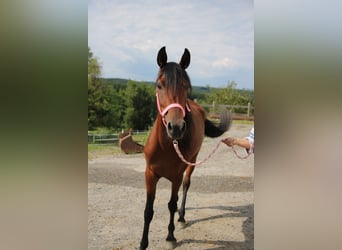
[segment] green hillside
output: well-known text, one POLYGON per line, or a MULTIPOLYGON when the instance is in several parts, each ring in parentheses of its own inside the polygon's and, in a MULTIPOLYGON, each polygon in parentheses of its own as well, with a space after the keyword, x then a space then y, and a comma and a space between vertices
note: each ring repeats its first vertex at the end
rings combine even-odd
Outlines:
MULTIPOLYGON (((199 86, 192 86, 192 93, 191 98, 194 99, 202 100, 205 98, 206 94, 210 93, 213 90, 218 89, 220 88, 214 88, 206 86, 207 87, 199 86)), ((128 81, 130 81, 130 79, 116 78, 103 78, 101 79, 104 85, 113 85, 111 86, 115 89, 125 89, 128 81)), ((145 81, 139 81, 131 80, 138 83, 150 84, 154 86, 155 82, 145 81)))

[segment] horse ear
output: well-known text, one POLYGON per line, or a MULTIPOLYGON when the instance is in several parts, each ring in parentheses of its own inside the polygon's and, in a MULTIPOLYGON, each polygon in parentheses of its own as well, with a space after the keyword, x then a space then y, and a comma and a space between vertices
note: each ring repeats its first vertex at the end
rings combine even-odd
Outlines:
POLYGON ((160 66, 158 67, 163 67, 167 62, 167 56, 165 46, 161 48, 158 53, 157 58, 157 64, 160 66))
POLYGON ((184 69, 185 69, 189 66, 190 62, 190 53, 188 49, 186 48, 185 48, 184 52, 179 64, 180 64, 180 66, 184 69))

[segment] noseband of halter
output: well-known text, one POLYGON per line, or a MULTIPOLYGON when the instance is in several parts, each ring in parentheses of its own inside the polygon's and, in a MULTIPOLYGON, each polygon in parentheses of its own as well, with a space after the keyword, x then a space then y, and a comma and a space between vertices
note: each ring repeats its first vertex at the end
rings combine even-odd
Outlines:
MULTIPOLYGON (((185 117, 186 113, 183 107, 178 103, 173 103, 169 105, 162 111, 160 105, 158 94, 159 93, 156 93, 156 97, 158 110, 162 118, 164 126, 166 127, 167 126, 165 118, 165 116, 170 109, 173 108, 179 108, 181 110, 183 118, 185 117)), ((188 104, 186 102, 186 108, 188 112, 191 112, 191 110, 188 104)))

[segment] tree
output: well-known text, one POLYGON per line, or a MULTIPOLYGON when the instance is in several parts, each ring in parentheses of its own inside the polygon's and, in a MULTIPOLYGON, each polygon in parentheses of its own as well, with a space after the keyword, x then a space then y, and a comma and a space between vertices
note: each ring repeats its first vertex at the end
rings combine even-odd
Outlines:
POLYGON ((101 67, 99 63, 97 58, 93 56, 93 54, 91 51, 90 47, 88 47, 88 90, 90 86, 91 87, 98 87, 100 84, 99 77, 100 79, 101 71, 101 67))
POLYGON ((125 109, 124 104, 122 91, 116 91, 109 86, 105 86, 100 78, 101 74, 101 67, 99 63, 97 58, 94 56, 89 47, 88 48, 88 129, 91 130, 95 129, 97 127, 118 128, 122 128, 123 114, 125 109))
MULTIPOLYGON (((249 102, 253 101, 250 99, 254 96, 253 95, 249 93, 253 91, 241 90, 236 89, 237 83, 233 81, 229 81, 227 84, 226 88, 220 89, 216 89, 207 95, 206 102, 210 103, 214 102, 217 104, 238 105, 248 105, 248 101, 249 102)), ((233 109, 232 112, 246 112, 242 110, 244 109, 233 109)))
POLYGON ((90 48, 88 46, 88 129, 90 130, 99 125, 99 121, 98 117, 100 114, 102 109, 101 107, 101 103, 103 98, 102 87, 100 79, 101 69, 100 65, 97 59, 93 55, 90 48))
POLYGON ((127 84, 125 99, 126 97, 126 112, 124 118, 125 124, 127 128, 131 128, 141 130, 146 130, 151 126, 156 113, 155 109, 154 94, 153 96, 154 90, 152 87, 145 84, 139 84, 139 85, 135 82, 130 80, 127 84))
POLYGON ((123 118, 125 111, 125 105, 124 96, 122 91, 116 91, 115 89, 111 88, 108 86, 103 86, 104 96, 104 102, 108 105, 104 106, 104 111, 105 111, 102 116, 103 117, 99 117, 100 121, 100 124, 105 127, 119 129, 123 127, 123 118))
POLYGON ((90 48, 88 46, 88 130, 92 130, 98 127, 103 127, 121 129, 125 127, 141 130, 146 130, 151 126, 156 113, 154 97, 154 86, 143 83, 139 83, 129 80, 125 89, 121 86, 123 85, 109 84, 101 79, 101 66, 98 60, 94 55, 90 48))

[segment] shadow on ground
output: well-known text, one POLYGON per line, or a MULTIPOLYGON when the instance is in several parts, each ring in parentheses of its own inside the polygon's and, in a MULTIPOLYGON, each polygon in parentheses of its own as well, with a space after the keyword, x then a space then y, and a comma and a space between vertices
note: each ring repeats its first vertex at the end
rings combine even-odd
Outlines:
POLYGON ((197 207, 190 207, 186 210, 191 210, 212 209, 225 211, 225 213, 218 215, 208 217, 195 220, 190 220, 186 222, 186 227, 190 227, 195 224, 207 221, 218 219, 236 217, 247 217, 242 226, 242 232, 244 235, 245 240, 243 242, 229 241, 224 241, 220 240, 216 241, 201 240, 187 239, 183 239, 176 244, 179 246, 186 244, 200 244, 198 245, 207 244, 211 244, 217 246, 216 248, 207 248, 210 249, 245 249, 247 250, 254 249, 254 204, 250 204, 245 206, 219 206, 197 207))
MULTIPOLYGON (((190 191, 191 192, 209 193, 216 192, 253 192, 254 188, 254 181, 253 177, 222 176, 192 176, 191 181, 192 179, 190 191)), ((134 170, 121 168, 90 168, 88 171, 88 182, 100 183, 112 185, 119 185, 137 188, 145 189, 145 176, 143 172, 138 172, 134 170)), ((169 181, 162 178, 158 183, 158 189, 170 189, 171 185, 169 181)))

